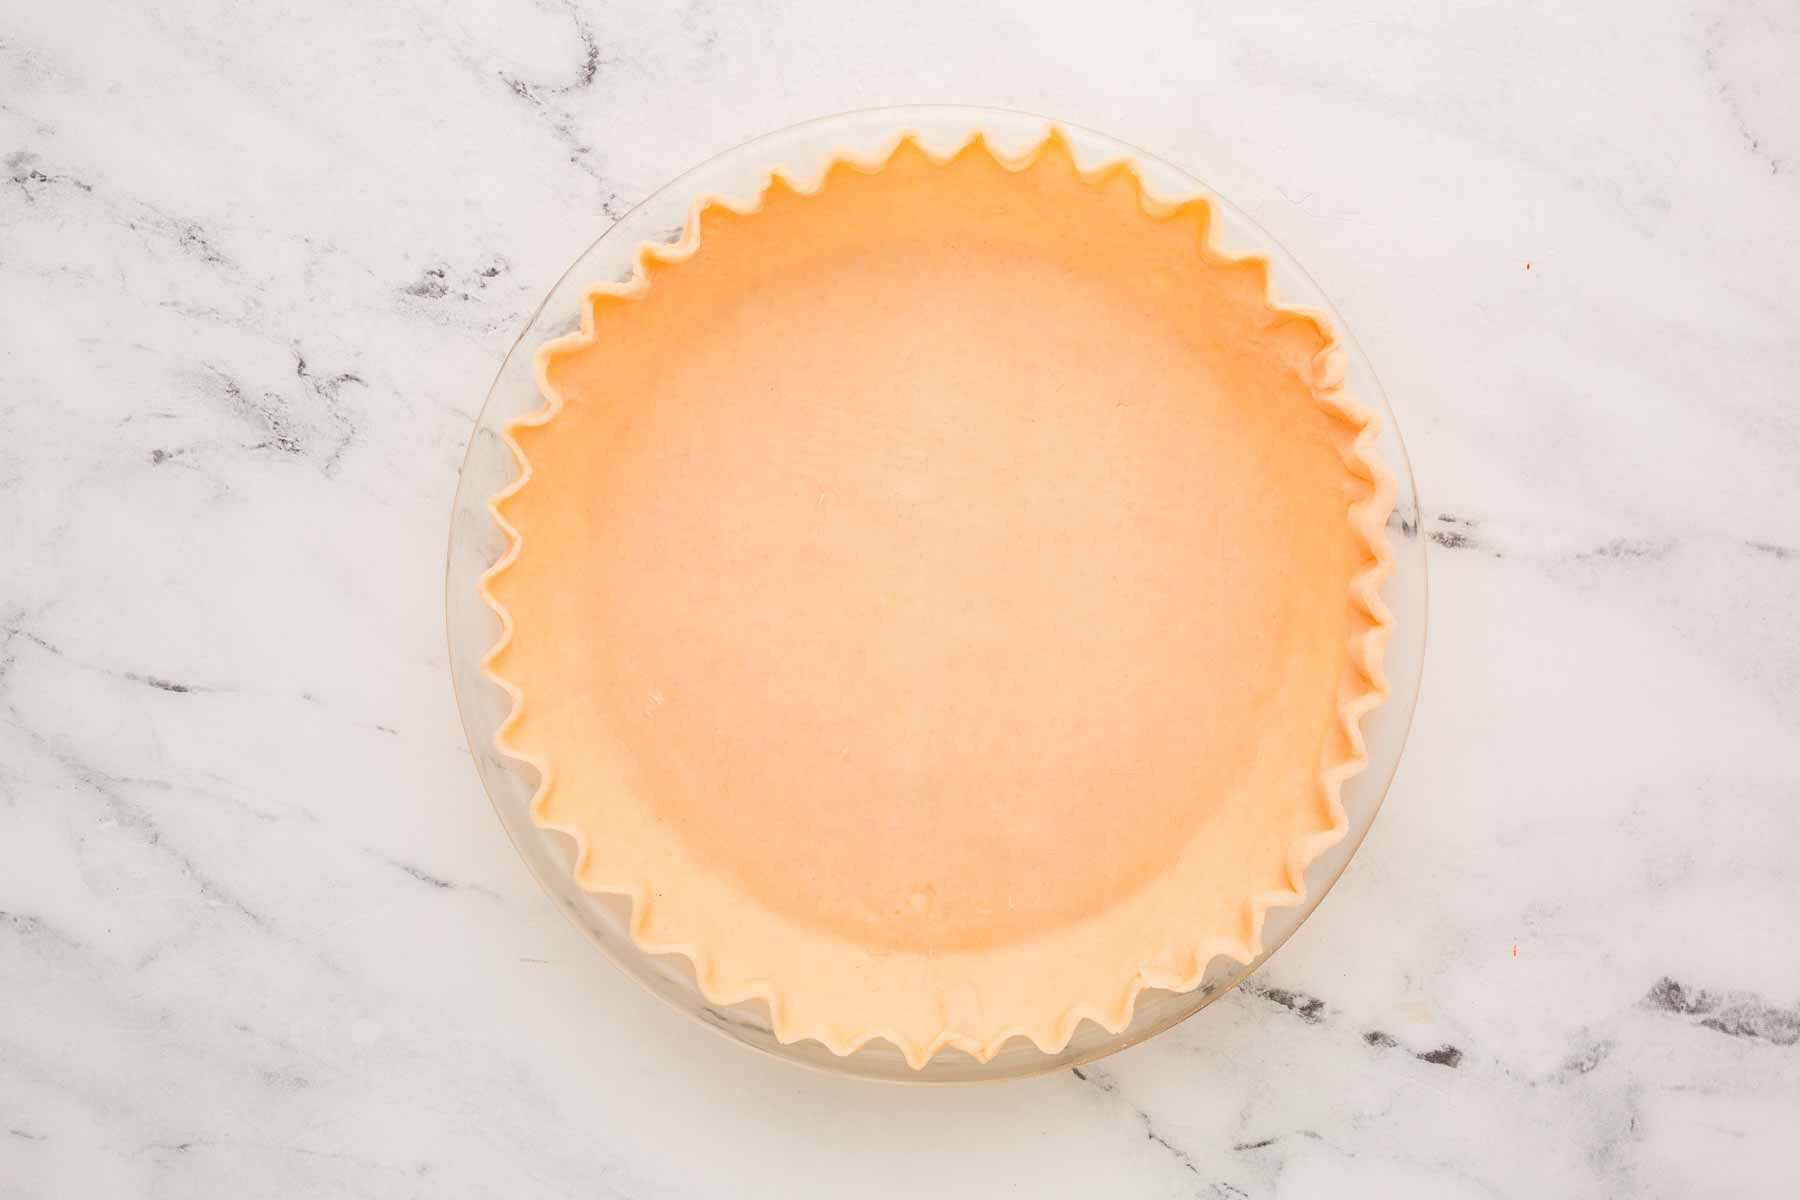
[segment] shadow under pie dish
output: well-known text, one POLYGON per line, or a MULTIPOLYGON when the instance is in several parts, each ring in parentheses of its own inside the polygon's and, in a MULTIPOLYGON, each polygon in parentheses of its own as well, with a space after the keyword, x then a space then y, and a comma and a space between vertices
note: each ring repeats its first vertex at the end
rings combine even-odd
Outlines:
POLYGON ((985 1060, 1016 1035, 1054 1052, 1083 1018, 1121 1030, 1142 988, 1192 989, 1213 957, 1255 958, 1266 908, 1298 900, 1308 862, 1345 831, 1338 789, 1365 761, 1358 721, 1386 692, 1381 656, 1391 622, 1380 598, 1393 482, 1371 450, 1375 418, 1340 388, 1341 354, 1324 320, 1273 303, 1264 259, 1226 257, 1208 246, 1209 203, 1152 200, 1128 164, 1085 173, 1055 131, 1027 153, 1006 157, 978 137, 942 157, 905 138, 880 161, 837 160, 805 191, 776 176, 753 202, 701 201, 675 245, 641 247, 632 280, 591 289, 579 331, 536 352, 543 409, 506 427, 521 473, 492 503, 510 546, 482 584, 504 627, 485 668, 514 698, 496 744, 541 773, 531 818, 574 839, 580 886, 630 897, 637 945, 691 958, 701 991, 718 1004, 760 997, 780 1039, 814 1038, 840 1054, 883 1037, 917 1067, 948 1046, 985 1060))

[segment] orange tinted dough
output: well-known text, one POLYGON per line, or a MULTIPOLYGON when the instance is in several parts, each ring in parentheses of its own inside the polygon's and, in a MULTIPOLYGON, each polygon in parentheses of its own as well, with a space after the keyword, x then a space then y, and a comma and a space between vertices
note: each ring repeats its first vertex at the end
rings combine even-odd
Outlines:
MULTIPOLYGON (((516 627, 493 667, 525 696, 510 736, 555 770, 539 809, 544 824, 587 831, 590 852, 628 874, 634 835, 614 818, 626 808, 662 837, 660 892, 681 888, 681 870, 713 875, 738 902, 866 955, 973 956, 1083 926, 1180 869, 1209 873, 1242 935, 1244 898, 1287 885, 1290 846, 1332 824, 1320 770, 1350 753, 1339 727, 1356 635, 1370 626, 1352 591, 1372 552, 1346 515, 1370 484, 1351 462, 1358 425, 1319 401, 1314 361, 1331 343, 1315 321, 1269 307, 1260 263, 1228 263, 1202 250, 1204 207, 1164 221, 1147 217, 1128 173, 1089 183, 1058 153, 1019 173, 974 150, 941 164, 907 145, 878 173, 839 166, 816 197, 776 186, 753 214, 707 209, 692 259, 651 266, 648 288, 632 299, 598 295, 591 344, 559 344, 542 362, 555 420, 514 430, 533 476, 501 509, 523 540, 519 557, 492 585, 516 627)), ((1170 935, 1213 915, 1199 901, 1166 917, 1170 935)), ((702 913, 699 927, 743 931, 757 923, 702 913)))

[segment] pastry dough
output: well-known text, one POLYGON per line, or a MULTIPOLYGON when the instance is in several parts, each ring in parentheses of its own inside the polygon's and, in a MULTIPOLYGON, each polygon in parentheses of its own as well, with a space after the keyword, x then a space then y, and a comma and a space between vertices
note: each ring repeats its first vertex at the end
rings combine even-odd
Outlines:
POLYGON ((1228 259, 1207 246, 1208 203, 1151 200, 1127 164, 1085 175, 1055 132, 1022 160, 1003 160, 980 138, 941 160, 907 137, 880 163, 835 162, 810 194, 776 175, 753 205, 701 201, 676 245, 643 247, 631 282, 592 289, 581 331, 543 346, 537 359, 545 409, 508 427, 522 476, 492 505, 512 544, 482 584, 506 629, 486 667, 516 700, 497 745, 543 773, 533 818, 576 839, 582 886, 631 896, 638 945, 688 955, 710 1000, 766 999, 781 1039, 816 1038, 840 1053, 885 1036, 917 1067, 948 1045, 986 1059, 1014 1034, 1058 1050, 1083 1016, 1122 1029, 1141 987, 1193 988, 1211 956, 1254 957, 1265 908, 1299 900, 1306 864, 1345 830, 1338 789, 1365 762, 1358 719, 1386 693, 1380 662, 1389 620, 1379 598, 1393 483, 1372 452, 1374 417, 1338 389, 1341 356, 1323 319, 1272 303, 1265 259, 1228 259))

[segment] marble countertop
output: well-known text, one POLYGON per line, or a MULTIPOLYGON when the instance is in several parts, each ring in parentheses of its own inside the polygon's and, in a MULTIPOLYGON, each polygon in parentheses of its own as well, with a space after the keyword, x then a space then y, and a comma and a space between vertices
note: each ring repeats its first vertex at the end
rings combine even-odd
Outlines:
POLYGON ((1800 332, 1794 320, 1800 239, 1800 19, 1789 0, 1661 5, 1264 4, 1211 16, 1186 3, 1092 6, 641 3, 73 4, 0 11, 0 1009, 0 1196, 844 1196, 866 1189, 959 1196, 1791 1196, 1790 1140, 1800 1123, 1800 332), (1381 372, 1412 449, 1432 542, 1433 608, 1426 681, 1411 745, 1375 830, 1337 890, 1260 978, 1169 1035, 1086 1069, 999 1088, 912 1090, 823 1078, 737 1048, 656 1002, 591 951, 527 877, 481 792, 452 706, 442 628, 442 543, 461 452, 487 383, 539 297, 610 219, 685 166, 764 130, 845 107, 932 100, 1020 106, 1117 133, 1205 177, 1271 228, 1333 295, 1381 372))

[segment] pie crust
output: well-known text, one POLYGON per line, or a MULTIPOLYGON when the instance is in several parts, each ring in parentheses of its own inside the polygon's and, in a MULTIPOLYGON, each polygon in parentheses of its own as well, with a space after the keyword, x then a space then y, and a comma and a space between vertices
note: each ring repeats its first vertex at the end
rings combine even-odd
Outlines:
POLYGON ((1387 694, 1381 659, 1392 621, 1380 598, 1395 484, 1373 451, 1377 418, 1342 391, 1343 356, 1322 316, 1276 305, 1263 257, 1229 258, 1208 245, 1209 202, 1150 198, 1128 162, 1084 172, 1055 130, 1023 157, 1002 156, 980 136, 940 158, 909 135, 876 163, 837 158, 809 190, 776 173, 748 205, 709 197, 693 206, 678 242, 640 247, 631 279, 590 289, 579 330, 538 350, 542 409, 506 427, 521 473, 490 505, 510 544, 481 585, 503 628, 483 668, 514 700, 495 745, 540 772, 532 819, 575 840, 578 884, 631 898, 631 937, 644 951, 686 955, 710 1002, 766 1001, 780 1039, 815 1038, 840 1055, 885 1037, 917 1068, 948 1046, 985 1060, 1015 1035, 1057 1052, 1084 1017, 1118 1032, 1143 988, 1193 989, 1213 956, 1254 959, 1266 909, 1302 899, 1306 866, 1346 831, 1340 788, 1367 763, 1359 720, 1387 694))

